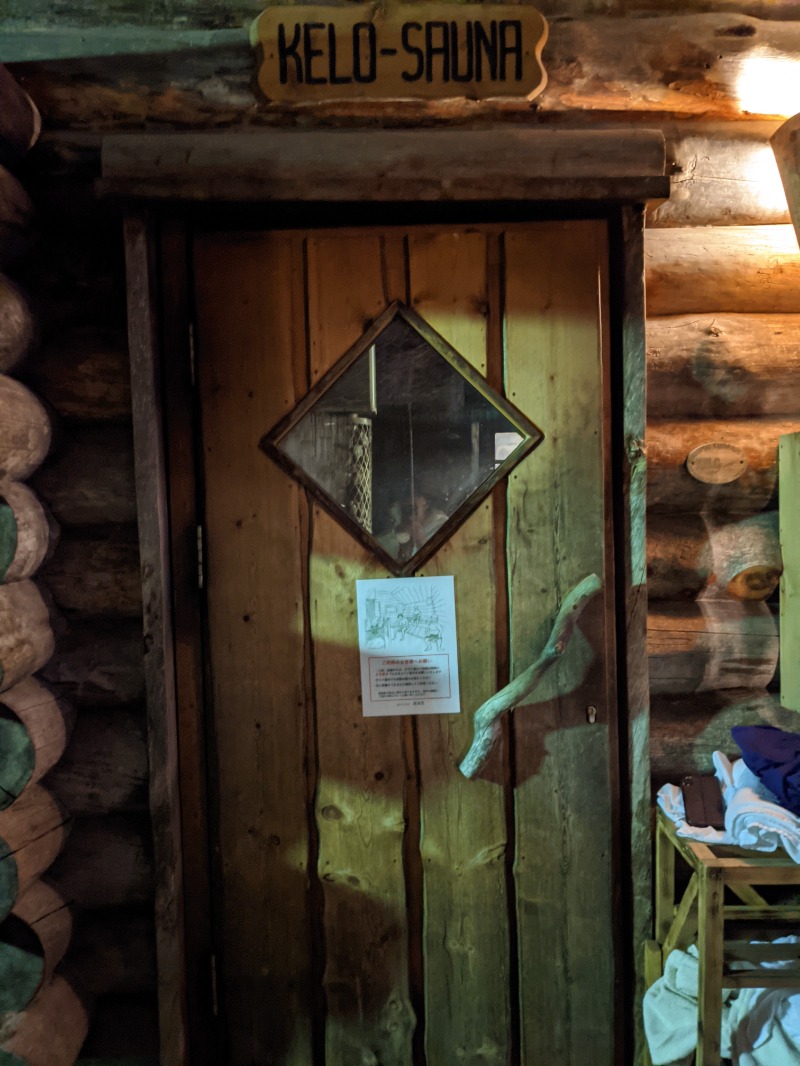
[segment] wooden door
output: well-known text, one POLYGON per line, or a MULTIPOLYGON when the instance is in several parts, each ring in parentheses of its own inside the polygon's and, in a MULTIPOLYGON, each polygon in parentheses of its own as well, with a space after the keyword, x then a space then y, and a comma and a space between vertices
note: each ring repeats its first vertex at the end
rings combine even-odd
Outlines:
POLYGON ((615 1060, 618 861, 608 405, 606 224, 595 220, 478 227, 199 235, 194 248, 197 356, 201 406, 210 674, 210 724, 220 999, 231 1066, 450 1066, 457 1063, 538 1066, 606 1066, 615 1060), (544 433, 544 440, 474 512, 419 572, 455 576, 462 714, 364 719, 361 709, 355 598, 356 578, 388 576, 372 555, 260 450, 260 442, 393 300, 402 300, 428 322, 544 433), (466 780, 456 769, 471 740, 471 713, 493 692, 528 666, 546 641, 558 604, 590 572, 604 581, 564 659, 504 731, 503 743, 480 780, 466 780))

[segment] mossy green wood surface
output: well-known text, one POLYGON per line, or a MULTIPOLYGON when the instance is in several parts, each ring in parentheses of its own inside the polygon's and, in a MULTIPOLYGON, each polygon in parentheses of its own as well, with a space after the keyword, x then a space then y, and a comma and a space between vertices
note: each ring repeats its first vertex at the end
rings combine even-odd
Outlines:
POLYGON ((34 746, 28 733, 20 719, 0 700, 0 810, 10 805, 18 797, 33 774, 35 762, 34 746))
MULTIPOLYGON (((602 596, 598 596, 581 620, 581 631, 591 640, 592 663, 586 639, 576 633, 562 662, 542 684, 541 701, 514 711, 516 770, 516 890, 519 945, 522 1062, 532 1065, 609 1066, 613 1060, 614 996, 613 898, 608 720, 609 712, 604 673, 606 649, 602 596), (597 722, 587 721, 588 704, 597 706, 597 722), (556 680, 563 695, 553 699, 551 687, 556 680)), ((544 441, 511 476, 508 497, 508 552, 511 628, 512 677, 523 671, 542 649, 560 600, 588 573, 605 574, 606 511, 604 498, 602 334, 597 283, 606 255, 603 223, 542 223, 534 235, 506 235, 506 383, 508 396, 544 431, 544 441)))
POLYGON ((0 495, 0 583, 3 581, 15 557, 17 546, 17 526, 13 510, 6 500, 0 495))
POLYGON ((19 879, 16 861, 10 848, 4 840, 0 839, 0 920, 4 919, 10 912, 16 901, 19 889, 19 879))
MULTIPOLYGON (((455 586, 462 713, 458 716, 428 715, 417 718, 421 820, 421 844, 424 902, 425 1045, 428 1063, 505 1064, 511 1059, 509 916, 505 861, 507 838, 502 781, 467 781, 456 769, 471 737, 471 714, 497 687, 493 504, 490 496, 422 569, 424 575, 454 575, 455 586)), ((485 376, 487 367, 487 243, 499 240, 480 231, 409 236, 411 306, 485 376)), ((498 315, 502 309, 491 305, 489 315, 498 315)))
MULTIPOLYGON (((403 855, 405 824, 404 795, 406 779, 402 719, 362 717, 355 579, 387 576, 385 570, 326 513, 314 507, 309 585, 316 705, 317 765, 315 808, 319 848, 317 873, 323 897, 324 994, 327 1006, 324 1037, 326 1064, 335 1066, 378 1061, 383 1066, 408 1066, 415 1020, 408 989, 408 936, 403 855)), ((377 234, 311 238, 307 243, 309 347, 312 384, 336 362, 389 301, 384 286, 384 248, 377 234)))
POLYGON ((301 498, 297 486, 258 449, 259 439, 305 392, 304 375, 296 382, 292 366, 293 345, 303 346, 303 311, 292 304, 294 242, 281 236, 251 238, 205 236, 197 245, 198 356, 203 407, 207 507, 207 579, 214 692, 214 724, 219 803, 218 839, 223 883, 220 919, 221 1000, 227 1023, 231 1066, 252 1062, 305 1066, 311 1061, 310 931, 304 669, 304 598, 302 569, 301 498))
POLYGON ((780 537, 783 566, 780 588, 780 677, 782 706, 800 712, 800 433, 792 433, 779 438, 779 485, 780 537))

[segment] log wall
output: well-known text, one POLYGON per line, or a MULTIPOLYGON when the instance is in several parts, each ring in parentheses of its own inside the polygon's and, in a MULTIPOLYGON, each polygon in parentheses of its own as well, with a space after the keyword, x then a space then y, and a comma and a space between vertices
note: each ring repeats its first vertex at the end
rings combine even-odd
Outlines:
MULTIPOLYGON (((43 780, 65 751, 74 719, 73 709, 33 675, 45 667, 53 652, 57 623, 46 593, 34 580, 57 539, 57 526, 35 491, 25 483, 44 462, 52 444, 52 420, 39 397, 18 379, 22 362, 36 343, 40 325, 23 288, 5 272, 0 278, 0 1059, 15 1066, 74 1061, 88 1030, 88 1008, 62 966, 72 935, 72 915, 67 896, 46 880, 68 839, 73 817, 43 780)), ((22 184, 4 165, 0 165, 0 269, 16 274, 30 250, 35 221, 33 204, 22 184)), ((0 161, 9 163, 25 152, 38 132, 38 113, 7 72, 0 67, 0 161)))
MULTIPOLYGON (((800 363, 800 258, 769 146, 782 106, 767 95, 752 98, 747 83, 781 84, 800 67, 798 0, 636 0, 547 0, 539 5, 552 20, 545 60, 550 84, 531 110, 525 102, 428 102, 266 108, 251 93, 252 58, 240 27, 263 7, 263 0, 149 5, 146 16, 134 0, 93 0, 63 4, 48 55, 41 33, 51 15, 46 0, 8 0, 15 30, 7 42, 20 61, 11 69, 45 114, 46 133, 20 169, 22 191, 5 179, 0 200, 15 205, 0 229, 14 255, 24 252, 31 202, 38 210, 39 243, 11 276, 0 276, 0 373, 11 373, 29 425, 36 425, 36 404, 17 390, 23 386, 54 410, 59 429, 49 460, 33 472, 44 443, 28 428, 17 471, 31 468, 29 488, 16 480, 0 485, 0 523, 12 511, 19 538, 5 573, 22 582, 41 570, 41 584, 58 613, 56 654, 41 674, 54 691, 39 703, 24 681, 8 695, 0 729, 21 752, 13 767, 0 761, 0 795, 16 796, 56 763, 75 713, 73 742, 44 783, 73 816, 71 840, 51 871, 59 894, 79 908, 71 963, 98 1004, 86 1054, 143 1054, 154 1047, 152 929, 146 918, 154 883, 147 821, 138 580, 122 257, 118 220, 92 196, 101 132, 158 128, 199 129, 261 125, 392 126, 543 123, 553 127, 644 124, 664 130, 673 182, 673 197, 648 209, 648 579, 653 699, 651 733, 653 788, 689 770, 706 770, 717 747, 735 755, 729 725, 761 721, 795 727, 772 691, 777 659, 775 590, 781 566, 777 540, 777 437, 800 426, 796 379, 800 363), (724 443, 741 450, 740 474, 727 484, 704 484, 688 472, 685 459, 695 447, 724 443), (62 528, 55 548, 54 519, 62 528)), ((31 136, 19 122, 3 165, 17 164, 31 136)), ((61 984, 41 1004, 69 1002, 61 984)), ((25 97, 14 93, 15 107, 30 125, 25 97)))

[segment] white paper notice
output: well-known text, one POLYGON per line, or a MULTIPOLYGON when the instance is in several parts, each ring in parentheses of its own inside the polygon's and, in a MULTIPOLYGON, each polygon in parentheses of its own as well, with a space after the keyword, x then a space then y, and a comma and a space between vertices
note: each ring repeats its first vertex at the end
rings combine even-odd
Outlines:
POLYGON ((460 713, 456 625, 453 576, 356 580, 363 711, 365 716, 419 714, 460 713))

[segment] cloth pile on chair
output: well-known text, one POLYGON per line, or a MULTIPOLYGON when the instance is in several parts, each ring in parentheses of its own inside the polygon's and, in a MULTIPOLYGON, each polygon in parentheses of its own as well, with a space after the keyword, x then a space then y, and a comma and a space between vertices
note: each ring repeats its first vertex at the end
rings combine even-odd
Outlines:
MULTIPOLYGON (((721 1056, 732 1060, 734 1066, 797 1066, 800 1061, 800 993, 782 989, 746 988, 741 990, 723 989, 723 1005, 721 1029, 721 1056)), ((688 952, 676 950, 671 953, 664 966, 664 975, 646 991, 643 1005, 645 1030, 654 1066, 690 1066, 697 1045, 698 993, 698 969, 697 950, 693 945, 688 952)), ((797 943, 799 937, 777 938, 773 943, 797 943)))
POLYGON ((718 830, 708 827, 691 826, 686 822, 683 794, 677 785, 665 785, 658 792, 657 803, 675 825, 679 836, 703 841, 709 844, 732 844, 756 851, 771 852, 782 846, 793 862, 800 863, 800 818, 776 802, 776 797, 741 759, 732 763, 722 752, 716 751, 712 757, 716 775, 722 788, 725 811, 725 830, 718 830))

